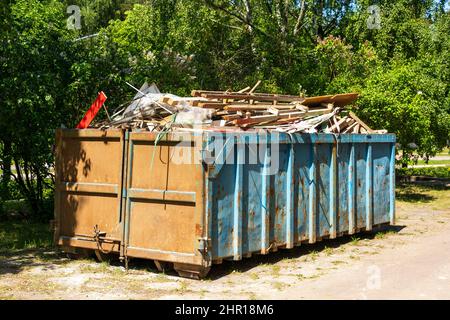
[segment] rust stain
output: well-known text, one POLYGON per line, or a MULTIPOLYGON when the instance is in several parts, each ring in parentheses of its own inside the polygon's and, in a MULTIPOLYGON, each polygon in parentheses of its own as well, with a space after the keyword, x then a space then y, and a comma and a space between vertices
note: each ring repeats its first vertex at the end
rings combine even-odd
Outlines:
POLYGON ((195 232, 196 236, 202 236, 203 232, 203 229, 201 225, 200 224, 196 224, 195 227, 195 232))

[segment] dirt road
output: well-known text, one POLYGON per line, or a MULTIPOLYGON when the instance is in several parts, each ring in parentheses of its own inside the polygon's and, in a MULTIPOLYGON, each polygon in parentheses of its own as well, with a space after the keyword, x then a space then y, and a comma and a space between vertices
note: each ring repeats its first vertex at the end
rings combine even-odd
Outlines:
POLYGON ((437 234, 430 236, 425 236, 419 241, 415 241, 406 245, 400 245, 391 249, 383 250, 379 255, 363 257, 360 261, 330 273, 318 279, 293 286, 283 292, 279 297, 285 299, 299 299, 303 298, 314 299, 450 299, 450 228, 444 228, 437 234))
POLYGON ((128 272, 119 264, 97 263, 92 260, 71 261, 52 251, 24 251, 0 256, 0 299, 223 299, 439 299, 450 299, 450 190, 422 190, 411 189, 407 195, 400 192, 397 196, 397 225, 384 230, 331 241, 325 241, 315 245, 305 245, 293 250, 282 250, 267 256, 258 256, 238 262, 228 262, 214 267, 208 279, 201 281, 182 279, 173 274, 159 274, 150 261, 133 261, 128 272))

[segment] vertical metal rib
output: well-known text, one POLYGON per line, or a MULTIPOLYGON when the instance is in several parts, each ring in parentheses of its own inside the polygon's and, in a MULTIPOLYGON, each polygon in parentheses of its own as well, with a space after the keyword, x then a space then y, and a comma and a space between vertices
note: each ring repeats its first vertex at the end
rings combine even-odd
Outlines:
POLYGON ((390 185, 390 223, 393 224, 395 223, 395 143, 391 143, 390 162, 390 169, 389 173, 390 185))
POLYGON ((317 201, 317 196, 318 190, 317 185, 317 170, 316 166, 317 156, 317 148, 315 143, 311 144, 313 149, 311 153, 309 175, 310 175, 309 196, 309 219, 308 223, 309 229, 309 243, 315 243, 317 235, 316 235, 317 201))
MULTIPOLYGON (((208 239, 212 239, 212 229, 214 216, 213 207, 213 201, 215 201, 213 193, 213 188, 214 184, 212 175, 210 175, 210 170, 205 171, 203 168, 204 189, 202 194, 205 211, 204 223, 205 229, 203 236, 208 239)), ((202 141, 201 141, 203 148, 201 149, 206 150, 207 146, 211 143, 211 136, 208 134, 202 133, 202 141)), ((207 250, 208 257, 210 261, 213 259, 213 252, 217 254, 216 248, 213 247, 214 242, 211 240, 211 250, 207 250)), ((216 218, 213 223, 217 223, 216 218)), ((205 155, 202 153, 202 157, 205 155)), ((204 160, 202 158, 202 163, 204 160)), ((197 148, 197 144, 195 147, 197 148)))
POLYGON ((368 231, 372 230, 373 222, 373 173, 372 150, 372 146, 369 142, 367 146, 366 169, 366 225, 366 230, 368 231))
POLYGON ((261 189, 261 247, 261 254, 266 254, 269 247, 269 241, 270 243, 269 235, 270 219, 269 215, 270 197, 270 177, 267 173, 265 168, 269 166, 270 157, 269 152, 269 141, 267 141, 264 158, 264 162, 262 166, 262 172, 261 176, 262 180, 261 189))
POLYGON ((356 174, 355 151, 355 144, 351 143, 350 157, 349 162, 349 166, 348 189, 348 214, 349 214, 348 218, 348 222, 349 234, 353 234, 356 232, 355 217, 355 208, 356 186, 357 188, 356 179, 356 174))
POLYGON ((237 160, 236 167, 235 188, 234 191, 234 224, 233 240, 234 256, 234 260, 240 260, 242 255, 242 215, 243 209, 242 205, 243 197, 243 170, 245 158, 245 145, 241 139, 237 137, 236 140, 237 160))
POLYGON ((294 226, 294 169, 294 145, 291 141, 290 147, 288 163, 286 177, 286 184, 287 182, 286 191, 286 208, 287 206, 286 215, 286 248, 294 248, 294 235, 295 231, 294 226))
POLYGON ((330 201, 329 205, 330 209, 330 225, 331 223, 330 238, 332 239, 336 238, 337 230, 337 182, 338 178, 337 165, 337 142, 332 145, 332 153, 329 173, 330 187, 330 201))

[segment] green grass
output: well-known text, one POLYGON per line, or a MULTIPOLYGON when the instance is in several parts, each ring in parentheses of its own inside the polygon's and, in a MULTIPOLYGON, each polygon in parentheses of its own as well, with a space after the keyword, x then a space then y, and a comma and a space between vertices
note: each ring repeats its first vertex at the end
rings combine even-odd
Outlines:
POLYGON ((411 184, 398 184, 396 191, 396 200, 397 206, 404 209, 413 208, 421 204, 431 204, 433 210, 448 210, 450 207, 450 188, 443 186, 431 186, 411 184))
POLYGON ((0 209, 0 213, 2 213, 8 216, 10 216, 20 214, 29 214, 31 211, 27 202, 23 199, 19 200, 9 200, 1 202, 0 203, 1 208, 0 209))
POLYGON ((287 285, 287 284, 280 282, 273 282, 272 284, 273 288, 274 288, 279 291, 282 291, 287 285))
POLYGON ((323 251, 327 257, 328 256, 329 256, 333 254, 333 248, 332 248, 325 246, 324 250, 323 251))
POLYGON ((331 262, 334 266, 335 265, 346 264, 346 262, 341 260, 335 260, 331 262))
POLYGON ((355 246, 359 245, 360 238, 355 236, 354 236, 352 237, 351 238, 351 244, 355 246))
POLYGON ((446 156, 450 155, 450 148, 444 148, 441 152, 436 155, 440 156, 446 156))
POLYGON ((419 165, 446 165, 450 166, 450 160, 429 160, 427 164, 425 161, 426 160, 420 160, 416 163, 419 165))
POLYGON ((375 236, 375 239, 384 239, 386 236, 396 234, 394 231, 390 230, 391 231, 385 231, 377 232, 375 236))
POLYGON ((0 222, 0 253, 9 252, 19 250, 28 249, 49 248, 52 244, 52 234, 50 230, 49 224, 35 222, 19 221, 7 221, 5 222, 0 222))
POLYGON ((187 281, 183 280, 179 282, 179 288, 175 289, 180 293, 184 293, 188 291, 189 289, 189 283, 188 285, 187 281))
POLYGON ((278 265, 273 265, 272 268, 272 275, 275 276, 279 276, 279 271, 280 273, 281 267, 278 265))
POLYGON ((259 279, 259 275, 256 273, 252 273, 249 275, 252 280, 258 280, 259 279))

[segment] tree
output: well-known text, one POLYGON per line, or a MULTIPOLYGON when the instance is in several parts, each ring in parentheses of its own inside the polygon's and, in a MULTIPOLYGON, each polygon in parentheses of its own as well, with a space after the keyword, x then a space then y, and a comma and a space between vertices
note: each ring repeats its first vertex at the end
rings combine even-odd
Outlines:
MULTIPOLYGON (((361 93, 356 112, 374 128, 384 128, 396 134, 402 150, 402 164, 408 163, 413 152, 427 158, 441 149, 449 138, 450 86, 450 17, 448 0, 402 0, 394 2, 385 0, 145 0, 74 0, 12 1, 0 0, 0 139, 0 164, 3 168, 1 189, 8 192, 11 175, 36 212, 43 212, 43 196, 51 190, 53 129, 62 125, 73 128, 101 89, 108 94, 107 108, 113 109, 126 104, 135 93, 127 86, 126 81, 138 86, 145 82, 156 82, 162 91, 186 96, 193 89, 240 89, 263 79, 259 90, 275 93, 317 95, 353 91, 361 93), (79 5, 82 13, 82 30, 66 30, 67 8, 69 4, 79 5), (380 7, 381 28, 368 28, 369 6, 374 4, 380 7), (80 41, 81 36, 99 34, 80 41), (9 170, 13 163, 16 173, 9 170)), ((106 116, 102 110, 96 118, 101 119, 106 116)))
MULTIPOLYGON (((52 150, 54 130, 62 124, 73 123, 72 118, 74 113, 70 105, 66 104, 66 87, 70 81, 70 71, 71 59, 74 55, 70 33, 65 27, 65 16, 61 3, 54 1, 41 2, 36 0, 28 1, 19 0, 8 6, 8 26, 1 39, 2 61, 0 75, 0 90, 2 94, 2 107, 0 111, 0 140, 3 145, 1 159, 12 159, 16 172, 12 174, 22 194, 28 201, 34 213, 39 214, 47 213, 44 209, 44 196, 48 190, 52 188, 51 180, 53 163, 52 150)), ((9 165, 6 160, 3 170, 9 165)))

